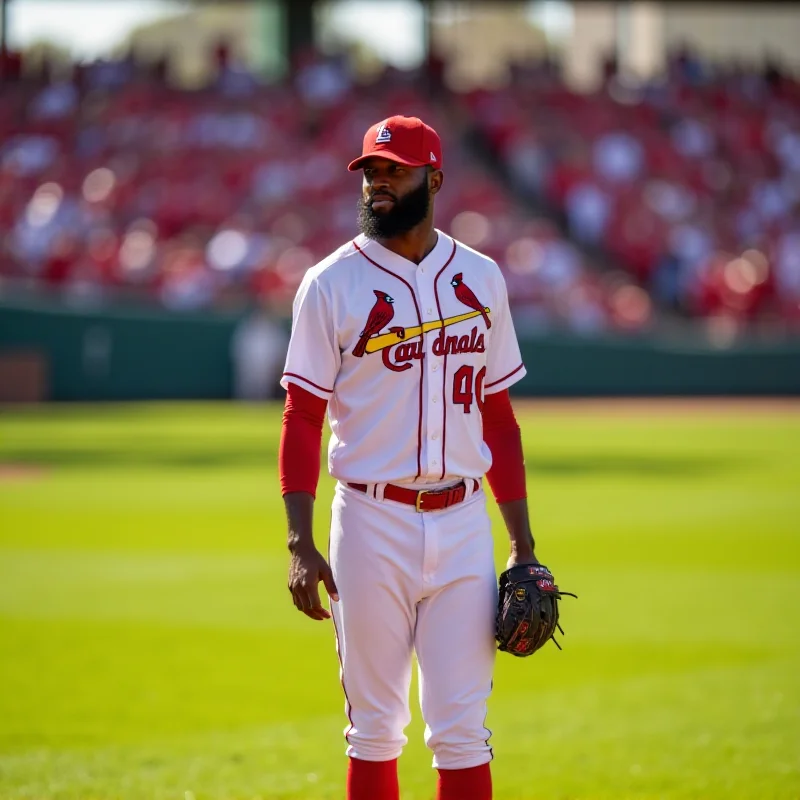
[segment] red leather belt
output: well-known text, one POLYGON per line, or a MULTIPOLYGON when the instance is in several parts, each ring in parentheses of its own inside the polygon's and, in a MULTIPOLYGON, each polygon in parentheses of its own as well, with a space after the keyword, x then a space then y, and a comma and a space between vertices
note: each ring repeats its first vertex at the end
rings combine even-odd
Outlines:
MULTIPOLYGON (((416 490, 391 484, 386 484, 383 494, 384 499, 386 499, 413 506, 420 512, 444 509, 462 502, 466 497, 467 483, 463 480, 456 485, 436 490, 416 490)), ((347 483, 347 486, 359 492, 366 493, 368 488, 366 484, 347 483)), ((479 480, 469 479, 474 483, 473 491, 477 491, 480 486, 479 480)))

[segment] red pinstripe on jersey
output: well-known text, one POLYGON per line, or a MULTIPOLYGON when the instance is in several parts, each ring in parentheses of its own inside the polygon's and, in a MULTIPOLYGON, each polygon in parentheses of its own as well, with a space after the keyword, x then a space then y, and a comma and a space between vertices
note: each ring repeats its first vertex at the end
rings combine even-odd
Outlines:
MULTIPOLYGON (((440 479, 444 479, 446 472, 446 425, 447 403, 446 389, 447 371, 447 350, 445 350, 443 366, 442 383, 442 396, 443 418, 442 441, 442 470, 440 479)), ((453 241, 453 248, 450 256, 445 264, 436 276, 434 280, 434 294, 439 318, 443 323, 443 317, 438 292, 437 282, 439 278, 452 261, 456 253, 457 246, 455 241, 453 241)))
MULTIPOLYGON (((413 300, 419 326, 422 327, 422 319, 416 296, 413 287, 405 279, 376 262, 365 253, 354 239, 353 244, 357 251, 369 262, 374 266, 401 281, 408 289, 413 300)), ((423 386, 424 376, 424 367, 423 360, 420 359, 419 407, 418 410, 418 426, 417 473, 416 478, 421 477, 422 472, 421 463, 422 441, 423 386)))

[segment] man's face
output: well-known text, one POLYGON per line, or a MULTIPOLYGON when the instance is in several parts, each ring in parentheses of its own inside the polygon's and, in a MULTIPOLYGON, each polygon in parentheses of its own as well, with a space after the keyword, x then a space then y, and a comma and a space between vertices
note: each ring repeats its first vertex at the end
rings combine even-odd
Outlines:
POLYGON ((407 232, 423 221, 429 213, 431 192, 427 167, 408 167, 386 159, 377 157, 366 161, 363 170, 362 195, 358 204, 358 222, 360 230, 370 238, 391 238, 407 232))

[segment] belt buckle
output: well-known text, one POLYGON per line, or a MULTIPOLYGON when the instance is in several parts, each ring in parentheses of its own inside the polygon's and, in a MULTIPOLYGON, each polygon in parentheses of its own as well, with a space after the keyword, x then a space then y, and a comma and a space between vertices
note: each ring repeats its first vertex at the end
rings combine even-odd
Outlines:
POLYGON ((457 503, 462 502, 466 494, 466 484, 462 481, 454 486, 432 491, 420 490, 417 495, 415 503, 415 510, 422 513, 425 509, 421 508, 422 500, 424 495, 446 495, 446 499, 443 508, 447 508, 457 503))

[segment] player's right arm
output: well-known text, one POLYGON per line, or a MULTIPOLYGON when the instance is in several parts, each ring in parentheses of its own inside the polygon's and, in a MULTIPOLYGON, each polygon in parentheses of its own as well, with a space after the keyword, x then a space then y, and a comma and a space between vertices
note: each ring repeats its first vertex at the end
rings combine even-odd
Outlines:
POLYGON ((315 545, 313 537, 313 515, 315 495, 320 469, 320 450, 325 413, 339 367, 340 355, 334 332, 327 299, 312 270, 307 274, 298 290, 293 309, 292 333, 281 383, 287 391, 279 451, 279 472, 288 525, 287 544, 290 554, 288 586, 296 608, 314 620, 330 619, 330 612, 322 606, 319 594, 319 581, 323 582, 332 600, 338 599, 331 569, 315 545))
POLYGON ((295 607, 313 619, 323 620, 330 617, 330 612, 322 606, 319 594, 318 585, 321 579, 331 595, 335 595, 335 588, 330 568, 322 555, 317 549, 313 540, 312 527, 314 496, 304 492, 296 492, 284 495, 288 526, 288 547, 291 555, 289 568, 288 585, 295 607))
POLYGON ((295 607, 313 619, 320 620, 330 618, 330 612, 322 606, 317 585, 322 581, 333 601, 338 599, 331 569, 315 545, 313 537, 313 511, 320 466, 320 448, 327 402, 291 382, 288 386, 279 449, 279 472, 288 525, 287 545, 290 553, 290 561, 288 585, 295 607))
POLYGON ((291 556, 290 563, 288 585, 296 608, 313 619, 321 620, 330 618, 331 614, 321 603, 318 585, 321 580, 333 601, 338 601, 338 595, 330 566, 314 544, 312 528, 314 497, 307 493, 300 492, 284 495, 289 530, 288 545, 291 556))

